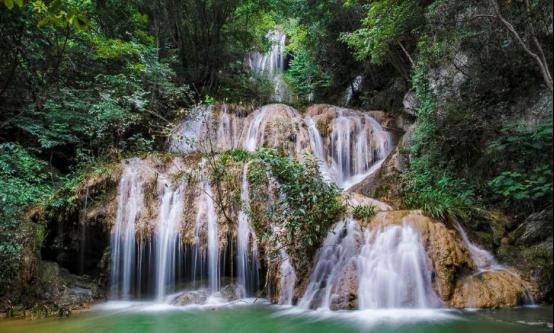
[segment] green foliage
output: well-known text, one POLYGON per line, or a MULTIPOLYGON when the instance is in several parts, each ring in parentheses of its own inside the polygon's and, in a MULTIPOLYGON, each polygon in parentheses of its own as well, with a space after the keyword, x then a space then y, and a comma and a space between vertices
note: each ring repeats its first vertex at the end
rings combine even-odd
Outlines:
MULTIPOLYGON (((360 54, 376 58, 383 56, 386 44, 379 43, 378 33, 383 33, 382 37, 392 36, 391 41, 406 41, 417 45, 417 66, 412 76, 412 84, 420 104, 417 111, 418 125, 410 152, 411 164, 409 172, 403 176, 404 202, 411 208, 422 208, 428 213, 441 219, 453 214, 462 217, 471 215, 472 208, 499 205, 511 212, 526 214, 546 206, 552 201, 552 130, 551 111, 535 110, 533 104, 545 97, 536 91, 540 84, 540 76, 534 69, 532 59, 522 56, 521 50, 506 37, 503 27, 477 18, 459 21, 460 14, 471 18, 475 13, 489 10, 487 2, 442 0, 433 2, 425 8, 424 22, 416 17, 404 16, 420 27, 408 29, 401 21, 394 22, 396 17, 380 18, 394 24, 400 29, 381 29, 380 19, 374 35, 367 35, 366 41, 373 39, 380 48, 372 51, 370 44, 360 44, 360 54), (529 114, 531 109, 543 126, 514 126, 510 124, 521 119, 523 113, 529 114), (520 107, 522 101, 529 105, 520 107)), ((520 7, 512 3, 502 5, 502 10, 518 31, 527 30, 523 17, 531 16, 537 24, 537 39, 547 44, 548 36, 543 23, 552 22, 541 13, 532 11, 523 14, 520 7)), ((403 1, 389 1, 389 5, 402 6, 403 1)), ((393 13, 402 8, 394 8, 393 13)))
POLYGON ((437 100, 429 86, 426 65, 420 65, 413 77, 413 82, 420 105, 417 111, 419 119, 419 125, 415 134, 415 138, 412 148, 412 159, 409 171, 403 177, 403 194, 405 204, 410 208, 419 209, 436 218, 445 219, 450 216, 465 217, 471 215, 471 209, 477 205, 474 187, 463 178, 458 178, 439 152, 438 133, 439 129, 435 120, 437 100))
MULTIPOLYGON (((269 210, 262 212, 263 218, 285 230, 284 238, 279 241, 294 251, 304 252, 300 255, 313 255, 327 234, 330 227, 335 224, 345 210, 340 200, 340 190, 334 185, 327 184, 322 178, 314 161, 309 161, 305 164, 284 156, 274 150, 262 149, 255 153, 236 150, 223 153, 218 156, 217 166, 212 174, 212 179, 222 181, 227 173, 226 171, 230 161, 248 163, 248 178, 253 194, 260 190, 264 196, 268 196, 267 189, 270 179, 274 179, 278 185, 277 189, 281 195, 272 204, 269 210)), ((254 217, 254 223, 260 230, 260 235, 265 235, 273 233, 269 225, 263 226, 254 217)), ((264 201, 268 198, 257 198, 264 201)))
POLYGON ((489 153, 492 158, 493 162, 497 163, 500 174, 492 179, 489 184, 493 192, 503 198, 508 206, 521 204, 539 209, 546 206, 552 201, 553 189, 553 157, 552 153, 553 147, 553 123, 551 119, 534 126, 509 126, 503 129, 502 134, 489 147, 489 153))
POLYGON ((304 50, 300 50, 295 54, 294 59, 290 62, 290 67, 285 76, 286 80, 292 87, 298 95, 305 99, 307 99, 310 94, 324 88, 330 87, 331 83, 331 78, 329 74, 325 73, 315 61, 311 58, 309 53, 304 50))
POLYGON ((317 164, 313 161, 303 165, 289 158, 284 157, 271 150, 261 150, 255 156, 268 167, 271 175, 280 183, 279 191, 284 195, 277 200, 274 207, 269 213, 270 219, 274 221, 279 221, 287 234, 285 242, 293 248, 302 243, 309 255, 314 254, 330 228, 345 210, 339 199, 340 191, 336 186, 325 183, 318 172, 317 164))
POLYGON ((22 147, 12 143, 0 144, 0 260, 2 264, 0 268, 0 293, 6 291, 16 277, 21 263, 24 240, 26 235, 22 226, 21 217, 31 205, 38 204, 46 200, 52 193, 53 188, 50 181, 53 177, 46 163, 37 159, 22 147))
POLYGON ((367 10, 367 16, 362 22, 363 27, 353 32, 343 34, 341 38, 348 46, 352 48, 357 59, 361 60, 368 59, 375 64, 380 64, 386 61, 390 61, 390 57, 391 49, 397 49, 399 44, 410 38, 411 31, 420 26, 423 21, 423 12, 421 8, 415 1, 407 0, 400 1, 396 0, 381 0, 379 1, 372 1, 366 6, 367 10))
POLYGON ((374 206, 357 206, 353 208, 352 213, 353 217, 358 220, 368 220, 375 216, 377 212, 374 206))
POLYGON ((239 104, 244 104, 263 105, 270 102, 275 89, 271 80, 265 75, 248 71, 238 70, 228 75, 222 76, 221 81, 221 87, 218 93, 224 101, 239 104))
POLYGON ((24 3, 24 1, 22 0, 3 0, 4 5, 10 10, 14 8, 14 5, 16 5, 20 8, 23 7, 24 3))

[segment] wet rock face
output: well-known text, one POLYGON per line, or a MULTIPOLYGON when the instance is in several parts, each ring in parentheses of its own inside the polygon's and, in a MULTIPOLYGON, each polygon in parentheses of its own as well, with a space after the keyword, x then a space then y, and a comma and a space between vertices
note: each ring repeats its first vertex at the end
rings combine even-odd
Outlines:
POLYGON ((330 310, 353 309, 358 309, 358 290, 359 286, 358 279, 358 269, 356 264, 353 262, 351 262, 342 273, 338 280, 337 286, 334 292, 331 302, 330 310))

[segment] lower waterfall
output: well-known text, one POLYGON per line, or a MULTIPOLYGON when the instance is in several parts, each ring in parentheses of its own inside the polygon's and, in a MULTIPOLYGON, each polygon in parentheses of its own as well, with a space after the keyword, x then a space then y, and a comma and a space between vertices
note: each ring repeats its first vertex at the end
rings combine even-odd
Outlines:
POLYGON ((115 225, 113 230, 111 243, 112 255, 111 261, 112 265, 111 270, 111 297, 115 299, 129 300, 132 295, 132 289, 135 282, 136 242, 136 222, 139 217, 144 206, 144 197, 143 184, 140 177, 141 160, 134 159, 127 162, 119 184, 118 205, 115 225))
POLYGON ((184 197, 185 185, 179 185, 175 191, 167 179, 160 178, 160 185, 162 193, 162 201, 160 206, 159 219, 156 226, 155 236, 156 248, 156 296, 158 301, 162 301, 166 295, 169 287, 172 292, 171 288, 175 281, 175 269, 180 256, 177 250, 179 249, 180 222, 184 211, 184 197))
POLYGON ((316 259, 316 263, 309 281, 307 289, 299 303, 299 307, 306 309, 330 309, 333 297, 336 290, 339 286, 341 278, 350 265, 355 265, 356 256, 359 252, 358 242, 360 233, 358 224, 352 220, 346 220, 341 222, 330 232, 321 249, 316 259))
POLYGON ((365 231, 365 243, 358 258, 359 270, 359 284, 358 293, 360 309, 405 308, 432 308, 441 306, 441 301, 434 291, 432 285, 431 273, 428 268, 428 258, 417 231, 409 225, 391 226, 385 228, 378 228, 372 231, 365 231))
POLYGON ((241 209, 239 213, 239 218, 237 232, 237 254, 236 258, 237 262, 237 268, 238 282, 242 298, 253 296, 258 287, 259 281, 259 272, 258 253, 256 235, 250 223, 249 211, 250 199, 248 177, 248 166, 246 165, 244 169, 241 187, 241 209))
POLYGON ((345 297, 345 288, 355 288, 344 284, 352 283, 352 276, 357 283, 358 309, 427 308, 442 307, 442 302, 433 289, 432 282, 432 274, 428 268, 428 257, 417 231, 409 225, 370 229, 363 232, 356 221, 348 219, 341 222, 330 232, 319 253, 305 293, 299 303, 299 307, 305 309, 331 309, 345 297))

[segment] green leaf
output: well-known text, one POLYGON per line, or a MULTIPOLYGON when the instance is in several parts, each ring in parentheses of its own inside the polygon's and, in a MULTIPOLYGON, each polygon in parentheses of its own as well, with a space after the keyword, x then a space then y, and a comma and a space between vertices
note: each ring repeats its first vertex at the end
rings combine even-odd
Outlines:
POLYGON ((14 5, 14 4, 13 0, 4 0, 4 3, 6 7, 10 10, 13 9, 14 5))

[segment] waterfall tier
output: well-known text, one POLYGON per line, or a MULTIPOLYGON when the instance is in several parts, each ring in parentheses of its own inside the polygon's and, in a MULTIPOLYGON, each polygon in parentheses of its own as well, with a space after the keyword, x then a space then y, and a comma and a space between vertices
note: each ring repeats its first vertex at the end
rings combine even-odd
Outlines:
POLYGON ((319 162, 321 172, 325 179, 336 184, 343 189, 348 189, 376 172, 393 149, 392 135, 384 129, 376 118, 380 114, 376 112, 370 113, 323 105, 314 106, 308 109, 305 115, 286 105, 276 104, 265 106, 252 112, 239 108, 226 105, 219 107, 210 106, 196 109, 190 117, 181 124, 171 143, 171 149, 176 152, 189 153, 193 151, 222 151, 232 149, 241 149, 253 151, 263 147, 278 148, 290 156, 303 160, 308 152, 319 162))

